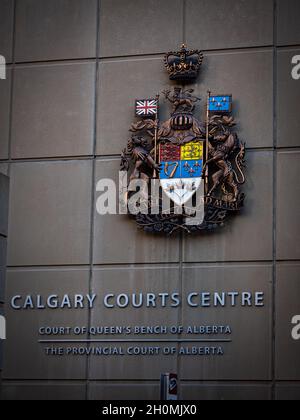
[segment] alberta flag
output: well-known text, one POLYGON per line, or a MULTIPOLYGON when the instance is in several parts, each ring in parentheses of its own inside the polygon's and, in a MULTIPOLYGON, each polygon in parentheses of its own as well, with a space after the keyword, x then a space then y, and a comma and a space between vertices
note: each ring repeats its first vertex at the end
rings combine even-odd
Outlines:
POLYGON ((224 114, 225 113, 231 113, 232 111, 232 95, 219 95, 215 96, 210 96, 209 99, 209 112, 215 112, 224 114))

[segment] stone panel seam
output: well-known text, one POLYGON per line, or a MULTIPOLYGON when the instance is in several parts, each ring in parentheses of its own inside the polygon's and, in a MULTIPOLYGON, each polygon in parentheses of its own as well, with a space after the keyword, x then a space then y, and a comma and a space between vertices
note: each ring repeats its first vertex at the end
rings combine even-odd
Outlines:
MULTIPOLYGON (((144 263, 117 263, 97 264, 93 264, 93 270, 102 270, 127 269, 152 268, 150 269, 163 268, 176 268, 180 267, 180 262, 146 262, 144 263)), ((247 267, 252 266, 265 266, 272 267, 273 260, 251 260, 247 261, 243 260, 237 261, 224 260, 222 261, 190 262, 186 262, 182 261, 182 268, 213 267, 217 265, 222 266, 243 266, 247 267)), ((81 265, 72 264, 74 265, 53 265, 21 266, 15 266, 11 265, 7 266, 7 270, 11 272, 15 271, 48 270, 75 270, 81 269, 83 270, 91 268, 89 264, 85 265, 79 264, 81 265)), ((277 260, 277 262, 290 264, 292 263, 296 263, 300 264, 300 260, 277 260)))
POLYGON ((15 66, 15 57, 16 35, 16 16, 17 4, 17 0, 13 0, 13 24, 12 47, 12 59, 11 70, 10 93, 9 116, 9 134, 8 157, 8 162, 9 160, 8 169, 8 177, 10 177, 11 169, 11 165, 10 163, 12 154, 12 136, 13 114, 13 108, 14 88, 15 66))
POLYGON ((82 65, 95 64, 96 62, 96 58, 87 59, 79 58, 80 59, 68 60, 70 59, 65 60, 45 61, 36 62, 28 63, 14 63, 14 67, 18 70, 36 68, 54 67, 73 66, 78 65, 78 66, 82 65))
POLYGON ((73 162, 86 161, 90 161, 94 158, 90 155, 86 155, 88 156, 75 156, 57 157, 53 158, 49 157, 41 158, 34 158, 14 159, 2 160, 0 163, 12 164, 25 163, 42 163, 44 162, 49 163, 54 162, 52 163, 67 162, 73 162))
POLYGON ((273 60, 273 142, 274 146, 273 159, 273 279, 272 286, 273 288, 272 295, 272 353, 271 357, 272 363, 272 400, 276 400, 276 236, 277 218, 276 220, 277 212, 276 206, 277 196, 277 155, 276 151, 277 145, 277 85, 278 82, 277 77, 277 28, 278 21, 277 12, 277 0, 273 0, 274 12, 274 37, 273 60))
MULTIPOLYGON (((98 0, 97 3, 96 47, 96 70, 95 74, 94 95, 94 121, 93 158, 92 181, 92 187, 91 216, 90 239, 90 265, 89 288, 89 292, 91 295, 93 284, 93 270, 94 248, 95 220, 95 209, 96 195, 95 191, 96 171, 96 163, 97 135, 97 119, 99 96, 99 91, 98 87, 100 78, 100 63, 98 53, 100 46, 100 12, 101 4, 100 0, 98 0)), ((85 396, 86 400, 90 400, 90 377, 91 361, 89 357, 87 357, 86 370, 86 394, 85 396)), ((92 309, 89 309, 88 314, 88 325, 90 328, 92 320, 92 309)), ((90 334, 88 334, 88 339, 90 339, 90 334)), ((91 343, 87 345, 90 347, 91 343)))
POLYGON ((295 50, 300 48, 300 44, 290 44, 292 45, 279 46, 278 44, 277 49, 279 52, 284 51, 290 51, 295 50))
MULTIPOLYGON (((82 161, 86 160, 87 161, 95 159, 98 161, 106 161, 119 160, 121 156, 118 154, 113 155, 99 155, 91 156, 93 155, 79 156, 69 156, 59 157, 31 158, 9 159, 0 159, 0 164, 7 164, 30 163, 44 163, 59 162, 82 161)), ((246 148, 246 152, 271 152, 276 151, 279 153, 300 153, 300 146, 292 146, 290 147, 258 147, 246 148)))
MULTIPOLYGON (((241 47, 232 48, 214 49, 202 49, 200 44, 198 47, 205 54, 210 54, 221 53, 228 54, 242 52, 240 53, 252 51, 262 52, 266 51, 271 52, 273 48, 273 44, 268 45, 247 46, 241 47)), ((160 53, 156 53, 152 53, 135 55, 130 55, 108 56, 100 56, 100 62, 124 60, 133 59, 131 60, 139 59, 143 59, 156 58, 163 57, 164 54, 160 53)))
MULTIPOLYGON (((113 155, 99 155, 91 156, 93 155, 79 156, 72 156, 56 157, 32 158, 10 159, 1 159, 0 164, 10 164, 27 163, 60 162, 80 161, 89 160, 106 161, 119 160, 121 156, 118 153, 113 155)), ((247 152, 270 152, 277 151, 280 153, 289 152, 300 153, 300 146, 294 146, 292 147, 258 147, 246 148, 247 152)))
POLYGON ((182 40, 184 44, 187 44, 186 24, 186 9, 187 5, 186 4, 186 0, 182 0, 182 40))
MULTIPOLYGON (((129 55, 120 56, 94 57, 86 57, 61 59, 36 61, 20 62, 22 61, 10 63, 10 65, 13 65, 17 68, 23 68, 37 66, 37 67, 47 65, 57 65, 81 63, 89 63, 94 62, 97 60, 101 63, 110 62, 125 61, 148 60, 152 58, 157 59, 163 58, 164 54, 160 53, 149 53, 151 54, 129 55)), ((269 45, 265 46, 243 47, 234 48, 214 49, 206 50, 202 49, 203 53, 209 55, 214 54, 218 54, 246 53, 251 51, 256 52, 271 52, 273 48, 273 45, 269 45)), ((277 47, 281 50, 288 49, 297 49, 300 45, 294 45, 287 47, 277 47)), ((201 44, 197 47, 201 50, 201 44)))

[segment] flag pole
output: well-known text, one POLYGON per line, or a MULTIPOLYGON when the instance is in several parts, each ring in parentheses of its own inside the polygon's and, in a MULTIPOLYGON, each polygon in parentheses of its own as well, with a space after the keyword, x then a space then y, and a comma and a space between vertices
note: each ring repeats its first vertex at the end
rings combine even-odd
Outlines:
MULTIPOLYGON (((208 90, 207 92, 207 96, 206 115, 206 162, 208 161, 209 157, 209 107, 210 101, 211 91, 208 90)), ((208 194, 209 188, 209 181, 208 177, 209 177, 208 165, 206 165, 205 178, 205 193, 208 194)))
MULTIPOLYGON (((157 107, 157 113, 155 121, 155 126, 154 141, 155 145, 154 158, 155 163, 157 164, 157 149, 158 135, 159 117, 158 112, 159 114, 159 104, 160 94, 156 95, 157 107)), ((153 173, 154 178, 157 178, 157 172, 155 168, 154 171, 154 175, 153 173)))

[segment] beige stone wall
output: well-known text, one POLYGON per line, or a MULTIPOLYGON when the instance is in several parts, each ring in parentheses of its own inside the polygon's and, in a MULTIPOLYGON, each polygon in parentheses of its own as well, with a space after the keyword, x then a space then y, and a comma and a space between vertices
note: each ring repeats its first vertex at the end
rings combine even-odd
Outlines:
MULTIPOLYGON (((8 61, 8 79, 0 82, 0 171, 10 175, 10 191, 7 299, 17 291, 25 294, 80 293, 113 291, 208 290, 264 290, 267 304, 264 311, 229 311, 191 312, 184 306, 173 312, 160 310, 153 312, 116 311, 109 317, 98 309, 66 312, 36 311, 20 314, 7 308, 8 339, 5 345, 3 398, 59 398, 92 399, 127 398, 158 399, 160 372, 177 371, 181 380, 181 398, 200 399, 300 398, 300 372, 299 343, 291 339, 291 317, 300 312, 299 175, 300 154, 299 117, 300 82, 291 78, 292 57, 300 54, 300 9, 298 0, 38 0, 0 0, 0 52, 8 61), (240 138, 247 143, 246 209, 219 232, 196 237, 176 236, 167 238, 148 235, 137 230, 135 224, 124 216, 98 216, 95 209, 96 183, 100 177, 117 177, 120 152, 126 143, 135 98, 150 97, 170 84, 162 64, 163 53, 177 48, 182 42, 204 51, 205 59, 200 77, 194 88, 203 99, 208 88, 217 93, 232 93, 240 138), (234 340, 223 360, 176 357, 145 359, 78 357, 45 357, 37 340, 37 328, 44 323, 63 324, 115 323, 122 321, 139 323, 192 322, 196 324, 228 322, 234 327, 234 340)), ((204 99, 197 113, 204 119, 204 99)), ((162 117, 167 116, 167 107, 162 108, 162 117)))

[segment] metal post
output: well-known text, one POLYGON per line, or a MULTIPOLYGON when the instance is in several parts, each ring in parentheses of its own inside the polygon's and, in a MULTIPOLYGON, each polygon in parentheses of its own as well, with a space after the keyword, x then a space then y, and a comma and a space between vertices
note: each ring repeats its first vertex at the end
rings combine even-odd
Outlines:
POLYGON ((174 401, 178 400, 178 379, 177 374, 171 373, 167 373, 169 374, 163 374, 161 375, 160 388, 160 400, 163 401, 174 401))
MULTIPOLYGON (((159 108, 159 104, 160 94, 156 95, 157 105, 157 116, 155 122, 155 128, 154 139, 155 147, 154 160, 156 164, 158 163, 157 160, 157 145, 158 137, 159 119, 159 114, 158 116, 159 108)), ((156 178, 157 178, 157 172, 155 168, 154 170, 153 177, 156 178)))
MULTIPOLYGON (((211 92, 209 91, 207 91, 207 98, 206 121, 206 162, 208 161, 209 157, 209 105, 211 92)), ((208 194, 209 188, 209 178, 208 180, 209 174, 208 165, 206 165, 205 178, 205 194, 208 194)))

